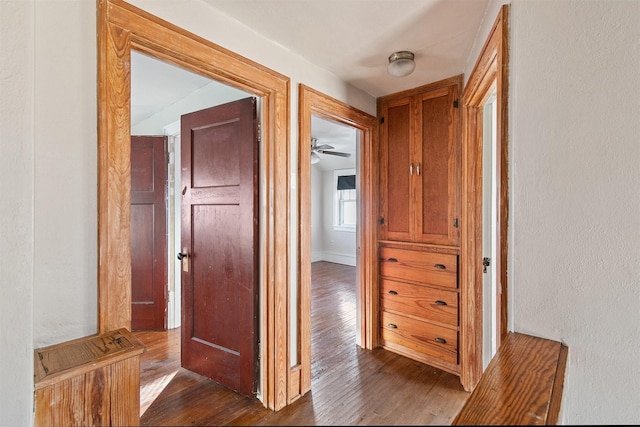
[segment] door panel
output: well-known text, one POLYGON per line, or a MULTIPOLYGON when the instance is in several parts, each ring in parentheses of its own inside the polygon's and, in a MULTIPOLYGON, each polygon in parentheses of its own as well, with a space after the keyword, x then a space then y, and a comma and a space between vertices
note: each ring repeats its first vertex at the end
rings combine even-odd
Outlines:
POLYGON ((133 330, 166 330, 167 254, 166 193, 167 171, 167 151, 166 138, 162 136, 131 136, 131 267, 132 305, 131 326, 133 330))
POLYGON ((381 239, 400 240, 410 240, 412 231, 411 226, 411 200, 412 196, 410 184, 411 148, 411 128, 410 124, 411 112, 409 100, 404 99, 385 106, 381 116, 386 118, 382 133, 381 156, 381 185, 386 197, 382 199, 381 211, 384 222, 381 228, 381 239))
POLYGON ((187 256, 183 261, 182 282, 182 366, 219 382, 226 386, 246 395, 251 395, 256 391, 257 369, 257 313, 258 219, 257 214, 258 192, 258 149, 256 103, 255 98, 249 98, 185 115, 181 119, 182 195, 182 247, 187 256))
POLYGON ((454 226, 454 221, 458 217, 459 193, 459 164, 457 126, 454 103, 458 96, 456 86, 451 86, 446 88, 423 95, 420 105, 420 132, 422 141, 420 157, 423 168, 421 175, 419 194, 422 195, 422 203, 419 207, 421 216, 418 240, 425 243, 452 245, 457 245, 459 241, 459 235, 458 228, 454 226))

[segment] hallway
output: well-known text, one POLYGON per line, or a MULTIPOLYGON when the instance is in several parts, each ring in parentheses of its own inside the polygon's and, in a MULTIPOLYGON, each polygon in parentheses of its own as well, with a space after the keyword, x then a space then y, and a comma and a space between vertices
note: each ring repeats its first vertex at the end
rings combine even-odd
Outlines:
POLYGON ((208 379, 180 368, 179 343, 179 329, 162 332, 136 332, 147 348, 141 359, 141 426, 193 425, 197 426, 228 425, 449 425, 470 395, 463 390, 458 377, 429 366, 381 349, 369 351, 355 345, 355 267, 326 262, 312 263, 312 391, 278 412, 270 411, 257 400, 233 392, 208 379))

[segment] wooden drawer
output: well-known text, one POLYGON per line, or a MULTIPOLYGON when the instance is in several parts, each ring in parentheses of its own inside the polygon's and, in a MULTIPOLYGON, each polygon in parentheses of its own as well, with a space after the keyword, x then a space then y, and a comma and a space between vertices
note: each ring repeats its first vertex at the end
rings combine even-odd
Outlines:
POLYGON ((458 284, 458 276, 457 255, 428 252, 407 249, 380 247, 380 274, 384 277, 422 283, 451 288, 457 288, 458 284))
POLYGON ((383 346, 388 342, 396 344, 435 358, 454 364, 458 364, 458 334, 457 330, 439 326, 388 312, 381 311, 381 337, 383 346))
POLYGON ((381 294, 381 310, 398 312, 423 318, 429 320, 444 323, 453 326, 458 326, 458 292, 439 289, 386 279, 381 279, 381 286, 380 290, 381 294))

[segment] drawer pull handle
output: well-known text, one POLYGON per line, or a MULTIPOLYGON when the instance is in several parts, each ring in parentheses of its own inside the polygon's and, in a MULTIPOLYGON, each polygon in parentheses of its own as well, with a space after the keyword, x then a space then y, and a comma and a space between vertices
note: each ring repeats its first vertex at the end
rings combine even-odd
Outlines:
POLYGON ((436 264, 433 266, 437 269, 441 269, 442 270, 446 269, 446 266, 443 264, 436 264))
POLYGON ((437 337, 436 336, 435 341, 438 343, 442 344, 446 344, 446 340, 443 338, 437 337))
POLYGON ((388 260, 386 261, 391 262, 398 262, 397 258, 388 258, 388 260))
POLYGON ((398 293, 398 292, 394 290, 391 290, 387 292, 392 295, 397 295, 398 293))
POLYGON ((444 301, 440 300, 436 300, 435 303, 436 305, 443 306, 447 306, 447 303, 444 301))
POLYGON ((390 323, 389 322, 388 327, 393 329, 397 329, 397 325, 392 323, 390 323))

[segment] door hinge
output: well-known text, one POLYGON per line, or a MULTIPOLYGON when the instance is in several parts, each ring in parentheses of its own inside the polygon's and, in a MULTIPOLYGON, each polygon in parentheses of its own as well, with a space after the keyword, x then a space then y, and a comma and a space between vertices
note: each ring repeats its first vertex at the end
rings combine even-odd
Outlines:
POLYGON ((454 219, 452 224, 454 228, 458 228, 459 227, 459 223, 458 218, 456 218, 454 219))
POLYGON ((261 141, 261 123, 258 123, 257 126, 257 142, 260 143, 261 141))
POLYGON ((379 122, 381 124, 385 123, 384 122, 384 117, 380 117, 379 122))
POLYGON ((457 98, 455 101, 454 99, 453 106, 455 108, 459 108, 459 101, 457 98))
POLYGON ((259 339, 257 341, 257 361, 259 362, 261 359, 261 343, 259 339))

